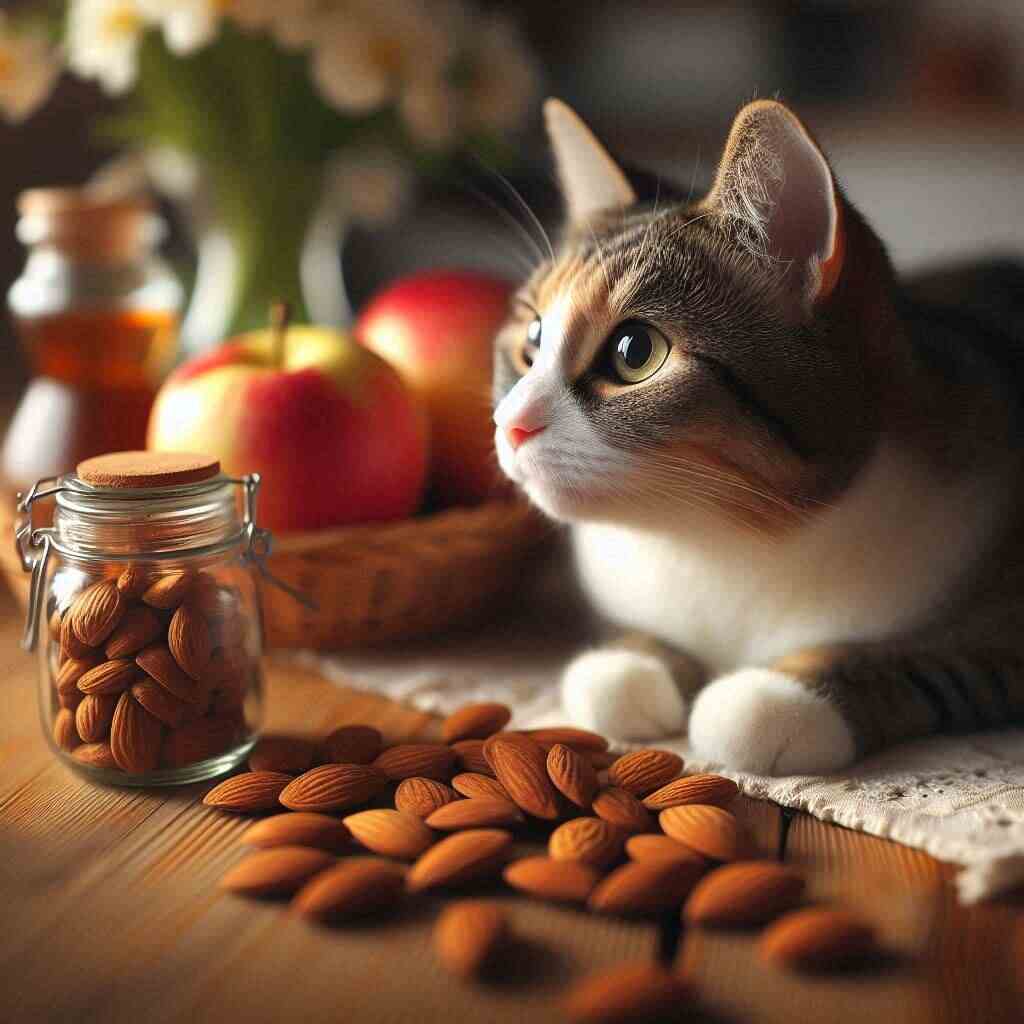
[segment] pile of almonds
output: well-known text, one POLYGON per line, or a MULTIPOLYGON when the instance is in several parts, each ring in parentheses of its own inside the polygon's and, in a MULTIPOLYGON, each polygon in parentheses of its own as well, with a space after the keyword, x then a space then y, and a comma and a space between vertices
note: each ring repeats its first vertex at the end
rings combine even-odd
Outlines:
POLYGON ((131 564, 114 577, 98 580, 79 592, 63 611, 55 608, 49 620, 49 656, 54 692, 53 738, 57 746, 83 765, 141 775, 159 768, 179 769, 231 749, 248 734, 243 706, 258 677, 245 644, 247 624, 238 593, 204 571, 176 570, 157 574, 131 564))
MULTIPOLYGON (((844 965, 873 951, 873 931, 853 915, 837 909, 799 908, 804 881, 794 869, 774 861, 749 859, 750 839, 727 806, 738 791, 732 780, 712 774, 681 775, 684 762, 672 752, 647 748, 615 757, 602 736, 572 727, 506 731, 511 715, 505 705, 468 705, 443 722, 444 743, 404 743, 384 749, 380 733, 365 725, 343 725, 320 744, 295 738, 266 738, 252 752, 249 772, 227 779, 207 793, 204 803, 221 810, 252 814, 288 809, 251 825, 241 842, 258 849, 225 874, 221 887, 239 895, 289 897, 294 912, 319 922, 338 922, 389 909, 427 890, 456 890, 469 883, 500 877, 511 888, 543 900, 585 905, 594 912, 627 915, 681 913, 684 924, 702 927, 758 927, 771 923, 759 942, 765 960, 791 968, 844 965), (547 839, 547 854, 517 856, 517 840, 547 839)), ((566 998, 565 1010, 572 1021, 640 1020, 693 999, 692 984, 667 969, 653 963, 626 966, 583 982, 566 998)), ((442 965, 466 978, 481 972, 512 933, 506 905, 486 899, 464 899, 447 905, 436 922, 435 948, 442 965)))

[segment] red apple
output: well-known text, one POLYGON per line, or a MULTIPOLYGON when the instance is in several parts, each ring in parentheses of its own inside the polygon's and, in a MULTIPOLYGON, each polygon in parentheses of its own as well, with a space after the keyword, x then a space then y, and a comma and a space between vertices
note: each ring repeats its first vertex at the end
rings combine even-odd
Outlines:
POLYGON ((278 338, 270 329, 244 335, 176 369, 158 393, 149 422, 148 446, 157 450, 195 450, 219 457, 224 471, 235 476, 258 470, 263 479, 257 509, 259 523, 277 531, 309 530, 365 521, 404 518, 415 512, 422 497, 428 463, 428 422, 420 403, 386 362, 342 333, 321 328, 298 326, 289 328, 278 338))
POLYGON ((475 504, 495 492, 499 481, 494 454, 491 391, 494 335, 506 317, 512 288, 507 282, 481 273, 449 271, 418 274, 401 279, 377 294, 362 312, 353 330, 360 341, 398 369, 406 383, 423 399, 431 421, 432 481, 438 497, 445 504, 475 504))

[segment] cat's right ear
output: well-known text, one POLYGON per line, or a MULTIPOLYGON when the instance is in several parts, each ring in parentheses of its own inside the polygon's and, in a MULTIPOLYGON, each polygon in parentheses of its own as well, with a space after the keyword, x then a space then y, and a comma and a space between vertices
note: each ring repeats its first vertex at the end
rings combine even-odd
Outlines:
POLYGON ((557 99, 549 98, 544 105, 544 117, 570 219, 574 221, 581 221, 600 211, 626 207, 636 202, 636 196, 625 175, 583 121, 569 106, 557 99))
POLYGON ((726 215, 739 226, 748 247, 785 265, 784 292, 794 315, 806 314, 809 307, 827 298, 837 284, 845 256, 842 201, 827 160, 801 121, 781 102, 760 99, 745 106, 736 117, 713 187, 704 204, 726 215))

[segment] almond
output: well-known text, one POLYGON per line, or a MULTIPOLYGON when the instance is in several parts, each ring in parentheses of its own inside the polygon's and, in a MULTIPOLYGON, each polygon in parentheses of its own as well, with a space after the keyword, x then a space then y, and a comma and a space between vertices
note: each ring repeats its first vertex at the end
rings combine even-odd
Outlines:
POLYGON ((334 730, 324 741, 325 760, 332 763, 371 764, 380 753, 383 746, 383 738, 378 729, 364 725, 344 725, 334 730))
POLYGON ((522 813, 514 803, 506 799, 491 797, 474 798, 457 800, 449 803, 435 811, 426 818, 426 824, 431 828, 443 831, 456 831, 464 829, 510 825, 520 823, 524 820, 522 813))
POLYGON ((203 616, 186 602, 178 606, 172 617, 168 628, 167 641, 170 652, 181 669, 195 680, 201 679, 209 664, 213 647, 209 628, 203 616))
POLYGON ((435 780, 416 777, 411 777, 400 782, 396 790, 394 799, 395 807, 400 811, 412 814, 422 819, 426 818, 440 807, 458 799, 458 793, 449 786, 435 780))
POLYGON ((103 657, 95 648, 82 642, 73 631, 70 612, 62 619, 60 648, 62 659, 72 658, 83 659, 95 656, 103 657))
POLYGON ((105 580, 93 584, 77 596, 68 610, 66 621, 75 637, 83 644, 96 648, 103 643, 118 624, 126 608, 125 602, 113 581, 105 580))
POLYGON ((105 651, 109 659, 127 658, 134 655, 162 634, 164 625, 152 609, 142 605, 135 605, 126 610, 117 627, 106 640, 105 651))
POLYGON ((55 608, 48 620, 48 630, 50 639, 59 644, 61 639, 62 619, 62 613, 59 608, 55 608))
POLYGON ((128 565, 118 577, 116 583, 117 588, 123 597, 131 599, 141 597, 150 584, 150 573, 139 565, 128 565))
POLYGON ((561 816, 557 793, 547 775, 545 755, 540 746, 525 736, 503 738, 499 735, 486 740, 485 755, 498 780, 505 788, 514 802, 529 814, 545 820, 553 820, 561 816))
POLYGON ((561 902, 584 903, 600 880, 600 874, 597 869, 581 861, 557 860, 542 856, 533 856, 514 861, 505 868, 504 879, 513 888, 542 899, 561 902))
POLYGON ((688 804, 699 804, 725 806, 738 794, 738 786, 732 780, 722 776, 711 774, 696 774, 675 779, 646 796, 643 800, 644 806, 651 810, 658 811, 671 807, 688 804))
POLYGON ((771 861, 751 861, 725 865, 714 870, 700 880, 690 895, 684 909, 684 916, 690 923, 727 927, 742 927, 762 925, 785 911, 792 909, 800 900, 804 887, 803 878, 793 868, 771 861))
POLYGON ((166 767, 178 768, 204 761, 223 753, 234 745, 239 737, 240 726, 237 719, 225 717, 209 717, 189 722, 168 733, 164 740, 162 751, 162 761, 166 767))
POLYGON ((637 797, 625 790, 617 787, 607 787, 600 790, 592 803, 591 808, 596 815, 610 823, 631 832, 651 832, 655 827, 654 819, 637 797))
POLYGON ((692 1001, 693 986, 680 975, 652 962, 620 965, 585 979, 574 986, 563 1001, 564 1014, 572 1024, 622 1024, 666 1018, 676 1019, 692 1001))
POLYGON ((197 713, 196 707, 180 700, 150 677, 143 675, 130 688, 133 697, 151 714, 171 729, 176 729, 197 713))
POLYGON ((608 751, 584 751, 585 755, 588 759, 596 771, 603 771, 607 769, 618 759, 619 755, 608 751))
POLYGON ((418 817, 398 810, 388 809, 372 809, 347 816, 342 821, 355 839, 363 846, 375 853, 399 860, 413 860, 432 845, 437 836, 418 817))
POLYGON ((546 763, 548 775, 557 789, 577 806, 585 809, 589 808, 599 788, 597 773, 585 756, 563 744, 555 743, 548 752, 546 763))
POLYGON ((75 712, 75 722, 77 731, 82 740, 89 743, 98 742, 107 738, 119 696, 112 694, 92 694, 84 697, 75 712))
POLYGON ((550 856, 556 860, 575 860, 605 869, 621 857, 624 838, 622 830, 599 818, 581 817, 565 822, 553 831, 549 839, 548 850, 550 856))
POLYGON ((268 735, 261 738, 251 752, 248 759, 249 768, 254 771, 271 771, 295 776, 307 771, 312 766, 316 750, 315 744, 300 737, 273 735, 268 735))
POLYGON ((571 727, 548 727, 529 730, 526 734, 546 750, 558 742, 582 753, 606 751, 609 744, 606 738, 596 733, 583 729, 571 727))
POLYGON ((213 649, 202 681, 211 687, 222 688, 241 693, 247 689, 251 666, 251 660, 245 649, 239 646, 219 647, 213 649))
POLYGON ((134 661, 127 659, 113 659, 101 663, 83 674, 78 680, 77 687, 83 694, 118 694, 129 688, 139 677, 140 673, 134 661))
POLYGON ((240 838, 240 843, 260 848, 270 848, 283 845, 301 846, 339 852, 349 846, 351 835, 347 828, 339 821, 326 815, 309 812, 287 812, 264 819, 252 825, 240 838))
POLYGON ((103 658, 102 654, 98 652, 92 652, 84 658, 68 658, 62 662, 58 671, 55 682, 58 692, 64 694, 77 689, 77 682, 84 674, 94 668, 102 662, 103 658))
POLYGON ((445 719, 442 725, 442 735, 444 742, 449 744, 468 739, 485 739, 504 728, 511 719, 511 711, 506 705, 499 703, 476 703, 463 706, 445 719))
POLYGON ((462 900, 450 904, 440 914, 433 932, 434 947, 441 964, 451 973, 462 978, 471 978, 479 974, 495 956, 508 934, 508 918, 506 910, 496 902, 484 900, 462 900))
POLYGON ((106 742, 100 742, 78 745, 70 754, 76 761, 94 768, 114 769, 118 767, 113 757, 110 745, 106 742))
POLYGON ((373 766, 391 781, 398 781, 412 777, 421 777, 444 781, 449 780, 454 772, 455 762, 455 754, 450 747, 442 744, 426 743, 400 744, 384 750, 373 762, 373 766))
POLYGON ((659 821, 665 834, 712 860, 729 861, 736 859, 742 852, 743 836, 736 818, 728 811, 716 806, 694 804, 672 807, 660 812, 659 821))
POLYGON ((188 570, 165 573, 154 579, 142 594, 142 601, 152 607, 162 610, 169 610, 178 606, 184 599, 195 578, 195 574, 188 570))
POLYGON ((451 745, 456 754, 459 766, 466 772, 491 776, 493 772, 484 754, 483 749, 485 741, 480 739, 472 739, 455 742, 451 745))
POLYGON ((677 777, 682 769, 684 761, 678 755, 668 751, 652 749, 642 749, 625 754, 614 762, 609 769, 609 779, 612 784, 641 798, 677 777))
POLYGON ((766 960, 786 967, 810 969, 839 968, 864 958, 877 951, 872 927, 850 912, 838 909, 813 907, 791 912, 780 918, 764 932, 759 943, 759 954, 766 960))
POLYGON ((121 694, 115 709, 110 728, 110 748, 115 761, 124 772, 132 774, 143 774, 157 768, 161 754, 162 726, 159 720, 151 715, 126 691, 121 694))
POLYGON ((407 889, 414 892, 439 886, 457 885, 497 872, 500 868, 512 837, 507 831, 492 829, 477 829, 458 832, 443 839, 421 855, 411 868, 406 878, 407 889))
POLYGON ((157 643, 145 648, 136 655, 135 664, 178 699, 191 704, 198 704, 202 701, 205 689, 180 668, 166 645, 162 643, 157 643))
POLYGON ((53 738, 58 748, 69 753, 80 744, 81 740, 76 727, 76 714, 68 709, 60 709, 55 716, 53 724, 53 738))
POLYGON ((236 894, 257 897, 290 895, 302 887, 308 880, 336 863, 336 858, 326 851, 296 846, 280 846, 253 853, 226 873, 220 881, 220 888, 236 894))
POLYGON ((705 865, 705 860, 700 854, 669 837, 661 834, 641 834, 628 837, 625 844, 627 855, 633 860, 639 861, 660 859, 679 860, 693 860, 705 865))
POLYGON ((66 692, 58 692, 58 704, 60 708, 75 711, 84 697, 76 686, 66 692))
POLYGON ((274 771, 257 770, 240 774, 225 780, 211 789, 202 800, 204 804, 221 810, 245 813, 253 813, 274 809, 279 806, 279 795, 286 785, 292 781, 292 776, 274 771))
POLYGON ((686 898, 703 871, 703 865, 695 860, 665 860, 631 861, 617 868, 600 882, 589 898, 588 905, 596 911, 626 914, 650 914, 679 907, 686 898))
POLYGON ((463 796, 468 798, 483 797, 492 797, 509 800, 511 799, 504 787, 494 778, 488 775, 472 772, 466 772, 456 775, 452 780, 452 787, 463 796))
POLYGON ((329 764, 314 768, 292 780, 280 794, 280 803, 292 810, 315 811, 342 810, 365 803, 382 790, 386 783, 386 778, 372 766, 353 764, 329 764))
POLYGON ((298 892, 290 906, 295 912, 317 921, 326 922, 342 920, 388 909, 398 904, 404 895, 405 870, 403 866, 381 858, 351 857, 317 875, 298 892))

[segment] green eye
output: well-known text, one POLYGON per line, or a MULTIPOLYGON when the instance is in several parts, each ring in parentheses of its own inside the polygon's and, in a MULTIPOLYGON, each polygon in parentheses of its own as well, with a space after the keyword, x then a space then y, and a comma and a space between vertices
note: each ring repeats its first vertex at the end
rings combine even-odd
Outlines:
POLYGON ((609 358, 609 364, 614 375, 623 383, 634 384, 647 379, 659 370, 666 360, 669 352, 668 342, 657 330, 642 324, 628 322, 616 328, 609 337, 606 348, 609 358))

